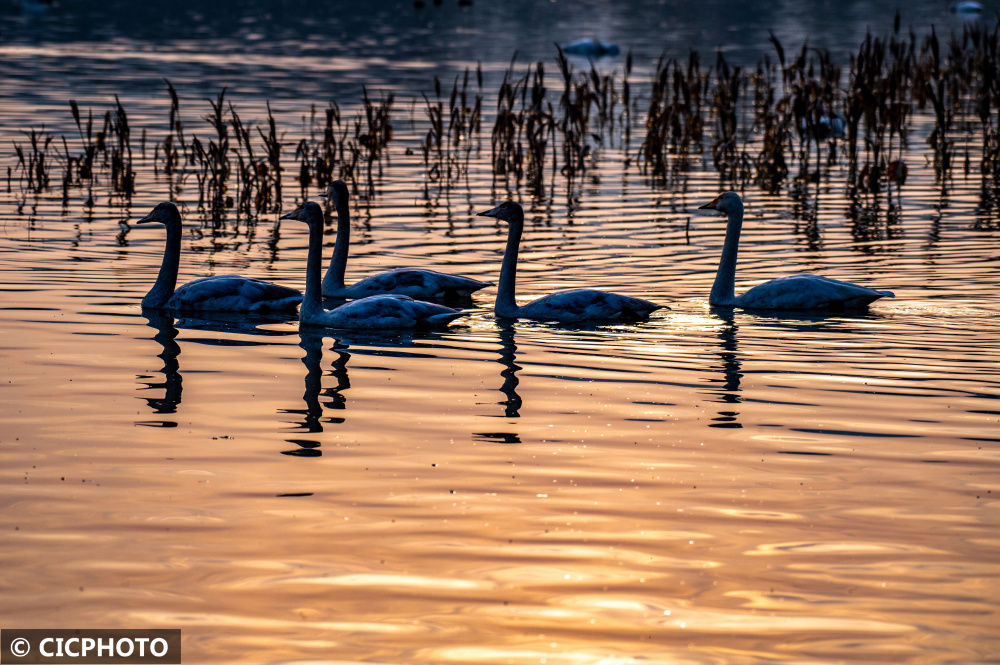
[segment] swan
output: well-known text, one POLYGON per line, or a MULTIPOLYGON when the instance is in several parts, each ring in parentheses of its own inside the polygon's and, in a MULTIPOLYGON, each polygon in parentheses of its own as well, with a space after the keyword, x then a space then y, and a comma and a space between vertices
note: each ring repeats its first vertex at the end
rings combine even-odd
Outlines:
POLYGON ((562 47, 562 52, 574 55, 592 57, 614 56, 620 54, 620 48, 617 43, 603 41, 595 38, 581 38, 567 44, 562 47))
POLYGON ((322 259, 323 211, 316 202, 308 202, 302 206, 285 215, 280 219, 295 219, 308 223, 309 231, 306 289, 299 314, 299 319, 301 323, 337 328, 364 329, 394 329, 424 327, 443 327, 464 313, 460 310, 433 303, 416 300, 408 296, 399 294, 384 294, 374 295, 351 301, 332 310, 323 309, 320 272, 322 259))
POLYGON ((329 186, 326 196, 335 202, 338 219, 337 234, 333 256, 322 282, 322 292, 324 296, 351 299, 386 293, 407 295, 413 298, 441 301, 467 298, 475 291, 492 284, 461 276, 455 276, 428 269, 400 268, 371 275, 347 287, 344 281, 350 239, 350 214, 348 189, 343 180, 337 180, 329 186))
POLYGON ((524 216, 522 207, 514 201, 507 201, 492 209, 477 214, 502 220, 508 223, 508 237, 501 269, 494 313, 499 317, 521 318, 568 323, 626 321, 644 319, 654 311, 665 307, 645 300, 592 289, 573 289, 546 295, 523 306, 518 306, 515 299, 516 266, 520 239, 523 231, 524 216))
POLYGON ((890 291, 878 291, 849 282, 808 274, 800 274, 774 279, 757 285, 737 298, 734 294, 735 268, 737 263, 738 245, 743 219, 743 202, 737 193, 731 191, 722 194, 698 209, 713 209, 728 214, 728 222, 723 251, 709 301, 712 306, 764 310, 829 310, 862 309, 881 297, 895 295, 890 291))
POLYGON ((234 275, 209 276, 188 282, 175 290, 179 264, 182 228, 181 217, 175 204, 171 202, 162 202, 143 218, 137 220, 137 224, 160 222, 166 227, 167 237, 162 263, 156 282, 142 300, 142 307, 180 311, 250 312, 262 313, 294 310, 302 298, 301 291, 260 280, 234 275))
POLYGON ((983 4, 975 0, 960 0, 951 4, 951 12, 961 15, 981 14, 983 10, 983 4))

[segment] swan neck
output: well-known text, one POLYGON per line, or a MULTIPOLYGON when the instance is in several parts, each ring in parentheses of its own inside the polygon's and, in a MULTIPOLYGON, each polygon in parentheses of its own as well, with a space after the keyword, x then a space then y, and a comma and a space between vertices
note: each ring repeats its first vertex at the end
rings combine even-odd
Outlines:
POLYGON ((507 317, 514 317, 518 309, 515 297, 516 272, 520 239, 523 231, 523 215, 509 222, 508 236, 501 269, 495 306, 495 315, 507 317))
POLYGON ((350 218, 349 203, 339 200, 336 205, 338 218, 337 223, 337 234, 333 256, 323 280, 324 291, 331 293, 336 290, 343 289, 345 285, 345 276, 350 240, 350 218))
POLYGON ((161 266, 156 281, 150 290, 142 300, 142 306, 147 307, 160 308, 167 304, 175 290, 177 281, 181 246, 181 237, 182 233, 180 219, 170 221, 166 225, 166 241, 161 266))
POLYGON ((710 304, 716 306, 731 306, 735 304, 734 284, 739 242, 743 220, 743 208, 741 204, 737 209, 729 213, 725 241, 715 281, 710 296, 710 304))
POLYGON ((323 228, 322 219, 309 222, 309 242, 307 260, 306 288, 300 308, 300 318, 305 320, 317 312, 322 312, 322 286, 320 274, 322 269, 322 244, 323 228))

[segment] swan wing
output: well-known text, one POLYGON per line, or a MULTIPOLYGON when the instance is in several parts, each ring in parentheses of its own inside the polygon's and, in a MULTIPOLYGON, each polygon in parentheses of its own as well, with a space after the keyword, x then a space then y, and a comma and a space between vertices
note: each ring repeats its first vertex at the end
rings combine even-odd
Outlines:
POLYGON ((464 314, 462 311, 434 303, 416 300, 397 294, 386 294, 367 297, 349 302, 332 310, 326 310, 319 314, 302 320, 307 323, 322 325, 334 328, 357 329, 400 329, 430 327, 442 327, 464 314))
POLYGON ((432 270, 409 268, 401 268, 378 273, 365 278, 341 291, 334 293, 324 293, 324 295, 357 298, 390 293, 407 295, 414 298, 436 300, 458 297, 466 297, 475 291, 490 285, 490 283, 461 276, 452 275, 432 270))
POLYGON ((598 290, 586 289, 574 289, 551 294, 538 299, 518 309, 517 317, 569 323, 595 321, 621 321, 642 319, 663 306, 641 299, 598 290))
POLYGON ((849 282, 810 274, 801 274, 771 280, 756 286, 737 298, 737 306, 747 309, 827 310, 862 309, 872 302, 882 297, 894 297, 892 292, 875 290, 849 282))
POLYGON ((178 288, 167 304, 168 308, 184 311, 259 312, 293 310, 302 299, 302 295, 298 290, 274 284, 266 281, 234 275, 222 275, 200 278, 187 283, 178 288))

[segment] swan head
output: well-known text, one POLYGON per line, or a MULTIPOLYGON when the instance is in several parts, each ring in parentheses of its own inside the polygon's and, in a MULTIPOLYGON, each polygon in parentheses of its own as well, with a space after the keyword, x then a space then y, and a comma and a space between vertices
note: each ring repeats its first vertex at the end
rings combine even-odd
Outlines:
POLYGON ((311 225, 317 224, 322 225, 323 221, 323 212, 320 206, 316 202, 309 201, 297 207, 291 211, 281 216, 279 219, 292 219, 305 222, 311 225))
POLYGON ((157 222, 166 225, 180 222, 180 214, 175 204, 169 201, 159 203, 145 216, 137 220, 136 223, 140 224, 157 222))
POLYGON ((743 204, 739 195, 736 192, 731 191, 721 194, 709 203, 699 207, 699 209, 715 209, 728 215, 737 212, 742 212, 743 208, 743 204))
POLYGON ((334 203, 335 206, 339 207, 342 205, 346 206, 349 201, 349 192, 347 184, 342 180, 338 179, 330 184, 326 192, 323 196, 334 203))
POLYGON ((524 216, 522 207, 518 203, 511 201, 507 201, 502 203, 498 206, 490 210, 478 213, 477 216, 493 217, 497 219, 509 222, 522 222, 524 216))

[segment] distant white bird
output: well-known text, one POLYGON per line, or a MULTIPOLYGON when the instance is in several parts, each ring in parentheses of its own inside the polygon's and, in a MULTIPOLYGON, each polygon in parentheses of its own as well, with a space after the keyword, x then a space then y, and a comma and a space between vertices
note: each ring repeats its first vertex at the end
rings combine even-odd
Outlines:
POLYGON ((735 271, 744 210, 742 199, 734 192, 726 192, 699 209, 715 209, 728 215, 728 223, 724 246, 716 278, 710 294, 710 304, 714 306, 762 310, 831 310, 862 309, 881 297, 895 295, 889 291, 878 291, 852 283, 809 274, 802 274, 779 278, 757 285, 739 297, 734 296, 735 271))
POLYGON ((951 10, 955 13, 969 15, 982 13, 984 8, 982 3, 975 0, 959 0, 951 4, 951 10))
POLYGON ((309 227, 309 244, 307 264, 306 289, 299 315, 301 323, 337 328, 360 329, 399 329, 425 327, 443 327, 463 314, 461 310, 418 300, 399 294, 387 294, 375 295, 355 300, 331 310, 323 309, 321 288, 323 213, 319 205, 313 202, 308 203, 283 216, 282 219, 296 219, 307 223, 309 227))
POLYGON ((508 238, 501 269, 494 313, 500 317, 521 318, 568 323, 631 321, 643 319, 662 306, 645 300, 592 289, 576 289, 559 292, 544 296, 523 306, 518 306, 515 299, 516 270, 520 239, 523 231, 523 208, 515 202, 507 201, 492 209, 478 214, 499 219, 508 222, 508 238))
POLYGON ((179 265, 182 229, 181 217, 175 204, 171 202, 159 203, 147 216, 137 220, 138 224, 160 222, 166 227, 167 238, 162 263, 156 282, 141 302, 144 307, 179 311, 252 312, 258 313, 294 311, 303 296, 298 290, 255 279, 234 275, 209 276, 191 281, 175 290, 179 265))
POLYGON ((338 217, 337 234, 333 256, 322 282, 323 295, 328 297, 351 298, 360 298, 372 295, 389 293, 407 295, 414 298, 441 301, 455 300, 466 298, 475 291, 491 285, 491 283, 426 269, 400 268, 369 276, 349 286, 345 286, 345 274, 350 242, 350 212, 348 187, 341 179, 330 184, 327 194, 335 203, 338 217))
POLYGON ((562 47, 563 52, 574 55, 593 57, 598 57, 618 55, 620 53, 620 49, 618 45, 612 42, 606 42, 593 38, 583 38, 572 41, 562 47))

